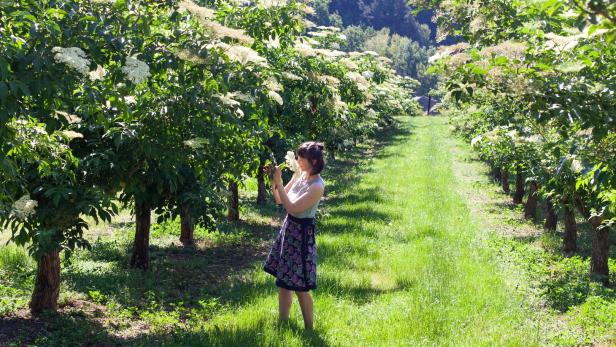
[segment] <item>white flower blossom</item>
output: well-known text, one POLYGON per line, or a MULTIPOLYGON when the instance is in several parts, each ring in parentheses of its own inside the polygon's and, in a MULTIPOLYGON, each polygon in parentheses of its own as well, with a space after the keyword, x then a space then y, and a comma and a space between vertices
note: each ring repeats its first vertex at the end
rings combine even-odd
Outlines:
POLYGON ((211 19, 215 18, 215 11, 212 9, 200 6, 189 0, 183 0, 178 3, 179 9, 182 10, 186 10, 195 16, 202 20, 211 19))
POLYGON ((89 73, 89 77, 91 81, 101 80, 105 77, 107 72, 106 71, 102 66, 98 65, 96 70, 90 71, 89 73))
POLYGON ((483 138, 481 135, 479 135, 477 136, 471 140, 471 147, 475 147, 480 143, 483 138))
POLYGON ((295 49, 298 53, 304 57, 312 57, 317 55, 317 52, 309 45, 302 43, 300 43, 295 45, 295 49))
POLYGON ((133 57, 127 57, 126 60, 125 65, 122 69, 128 80, 137 85, 147 80, 150 75, 149 67, 146 63, 139 60, 133 57))
POLYGON ((81 122, 81 118, 75 115, 67 113, 68 112, 61 111, 55 110, 57 111, 54 111, 56 115, 60 116, 66 119, 70 125, 71 124, 72 124, 81 122))
POLYGON ((235 95, 236 94, 231 93, 230 93, 223 94, 219 94, 215 95, 223 104, 227 106, 232 107, 240 106, 240 102, 234 99, 235 95))
POLYGON ((299 164, 297 162, 295 158, 295 153, 292 151, 287 151, 287 153, 285 157, 285 161, 287 165, 288 168, 293 172, 298 172, 299 168, 299 164))
POLYGON ((283 71, 282 76, 288 80, 294 81, 298 81, 302 80, 302 78, 292 73, 288 72, 284 72, 283 71))
POLYGON ((279 92, 277 91, 282 91, 283 87, 282 86, 275 78, 271 77, 264 82, 265 87, 269 90, 279 92))
POLYGON ((371 71, 364 71, 363 73, 362 71, 362 76, 367 79, 372 79, 374 77, 374 73, 371 71))
POLYGON ((283 99, 277 92, 273 91, 269 91, 267 95, 277 103, 280 105, 283 105, 283 99))
POLYGON ((38 205, 37 201, 31 199, 29 195, 24 195, 14 203, 13 208, 13 213, 18 219, 23 220, 35 213, 35 210, 38 205))
POLYGON ((193 149, 200 149, 204 147, 205 145, 210 144, 208 140, 204 138, 195 138, 183 141, 184 145, 193 149))
POLYGON ((136 104, 136 98, 134 96, 130 95, 124 97, 124 102, 125 100, 126 104, 131 105, 136 104))
POLYGON ((257 65, 266 66, 267 62, 265 58, 261 57, 257 52, 248 47, 235 45, 237 46, 232 46, 227 50, 227 54, 231 60, 235 61, 243 65, 253 64, 257 65))
POLYGON ((85 137, 81 133, 69 130, 68 130, 61 131, 61 133, 70 140, 72 140, 76 138, 81 138, 85 137))
POLYGON ((69 47, 65 48, 61 47, 53 47, 51 52, 55 53, 54 58, 56 62, 64 64, 69 67, 77 71, 85 76, 89 76, 89 67, 90 62, 87 58, 86 54, 80 48, 76 47, 69 47))

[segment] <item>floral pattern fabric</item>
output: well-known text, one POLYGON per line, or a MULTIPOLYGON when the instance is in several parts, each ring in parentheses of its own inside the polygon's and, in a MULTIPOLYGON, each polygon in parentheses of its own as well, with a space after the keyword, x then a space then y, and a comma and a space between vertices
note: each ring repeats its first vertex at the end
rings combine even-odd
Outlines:
POLYGON ((316 258, 315 225, 314 218, 298 218, 287 215, 282 227, 277 236, 270 252, 264 265, 264 270, 272 275, 276 277, 276 286, 295 291, 308 291, 316 288, 316 258))

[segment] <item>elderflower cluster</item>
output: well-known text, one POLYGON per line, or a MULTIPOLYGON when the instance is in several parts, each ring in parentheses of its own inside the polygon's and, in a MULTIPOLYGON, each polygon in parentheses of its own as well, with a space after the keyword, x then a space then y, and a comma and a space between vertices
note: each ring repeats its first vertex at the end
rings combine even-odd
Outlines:
POLYGON ((298 164, 296 159, 295 158, 295 153, 292 151, 287 151, 287 153, 285 157, 285 160, 288 168, 295 173, 296 172, 298 172, 299 168, 299 164, 298 164))
POLYGON ((268 93, 268 97, 273 100, 280 105, 283 105, 283 98, 277 92, 273 91, 269 91, 268 93))
POLYGON ((55 53, 54 58, 56 62, 64 64, 69 67, 77 71, 87 77, 89 74, 89 69, 88 67, 90 63, 84 51, 77 47, 69 47, 65 48, 61 47, 52 47, 52 53, 55 53))
POLYGON ((13 212, 16 218, 22 220, 26 219, 26 218, 35 213, 35 210, 38 205, 37 201, 31 199, 29 195, 24 195, 14 203, 13 208, 13 212))
POLYGON ((215 11, 211 9, 197 5, 193 1, 187 0, 182 0, 178 4, 180 10, 185 10, 189 12, 201 20, 206 20, 215 18, 215 11))
POLYGON ((248 47, 235 45, 237 46, 230 46, 226 52, 228 56, 231 60, 235 61, 243 65, 253 64, 257 65, 266 66, 267 64, 267 60, 259 55, 257 52, 248 47))
POLYGON ((150 76, 150 72, 149 67, 146 63, 139 60, 133 57, 127 57, 126 60, 125 65, 122 69, 126 76, 126 78, 135 84, 139 84, 145 81, 150 76))
POLYGON ((484 57, 500 56, 504 56, 510 59, 520 59, 524 56, 527 46, 521 42, 506 41, 493 46, 487 47, 480 51, 480 55, 484 57))
POLYGON ((259 4, 260 6, 264 8, 268 8, 284 6, 287 4, 287 0, 261 0, 259 4))

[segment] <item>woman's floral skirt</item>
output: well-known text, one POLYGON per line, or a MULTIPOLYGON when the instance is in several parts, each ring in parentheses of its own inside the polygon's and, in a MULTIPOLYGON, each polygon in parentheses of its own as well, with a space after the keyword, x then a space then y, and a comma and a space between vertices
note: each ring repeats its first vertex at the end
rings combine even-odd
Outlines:
POLYGON ((316 288, 316 252, 315 231, 316 231, 314 218, 297 218, 290 215, 287 215, 264 265, 264 270, 270 274, 276 277, 276 286, 294 291, 305 292, 316 288))

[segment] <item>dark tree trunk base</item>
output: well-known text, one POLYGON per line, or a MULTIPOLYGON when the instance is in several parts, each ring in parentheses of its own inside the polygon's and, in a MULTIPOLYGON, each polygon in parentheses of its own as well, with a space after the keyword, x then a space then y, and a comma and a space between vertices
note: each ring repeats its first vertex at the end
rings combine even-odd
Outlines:
POLYGON ((592 217, 590 221, 593 228, 592 235, 592 240, 591 261, 590 268, 591 276, 605 285, 609 285, 609 267, 608 263, 610 242, 609 237, 609 228, 600 228, 601 222, 601 217, 592 217))
POLYGON ((515 192, 513 196, 513 203, 516 204, 522 204, 523 202, 524 190, 524 177, 521 173, 517 173, 516 176, 516 188, 515 192))
POLYGON ((509 174, 508 170, 507 169, 503 169, 505 170, 502 170, 501 183, 502 188, 505 193, 510 193, 509 174))
POLYGON ((524 215, 525 219, 536 219, 536 212, 538 201, 538 183, 534 181, 530 183, 528 196, 524 211, 524 215))
POLYGON ((231 194, 229 204, 227 218, 228 221, 239 221, 240 217, 239 212, 239 192, 237 183, 231 182, 229 185, 229 190, 231 194))
POLYGON ((565 204, 563 210, 564 208, 564 224, 563 247, 563 251, 567 253, 574 252, 577 248, 577 226, 575 218, 575 213, 573 209, 569 205, 565 204))
POLYGON ((502 174, 501 169, 497 167, 495 168, 493 168, 491 173, 494 181, 497 182, 501 182, 502 174))
POLYGON ((190 207, 185 204, 181 208, 181 212, 180 216, 181 222, 181 229, 180 242, 186 247, 194 245, 194 220, 191 215, 190 211, 190 207))
POLYGON ((130 265, 133 268, 140 268, 144 270, 147 270, 149 266, 149 236, 151 220, 151 208, 146 204, 136 204, 135 210, 136 214, 136 223, 135 238, 133 248, 133 253, 131 258, 130 265))
POLYGON ((259 166, 257 176, 258 190, 257 194, 256 203, 261 205, 266 204, 267 200, 267 192, 264 175, 263 168, 263 166, 259 166))
POLYGON ((33 314, 38 314, 46 310, 51 310, 56 311, 58 307, 58 301, 60 286, 60 255, 58 250, 48 253, 38 260, 36 280, 34 289, 29 306, 33 314))
POLYGON ((545 230, 555 232, 557 227, 558 218, 551 198, 549 196, 546 200, 546 219, 544 225, 545 230))

